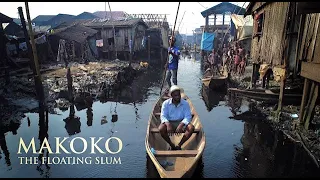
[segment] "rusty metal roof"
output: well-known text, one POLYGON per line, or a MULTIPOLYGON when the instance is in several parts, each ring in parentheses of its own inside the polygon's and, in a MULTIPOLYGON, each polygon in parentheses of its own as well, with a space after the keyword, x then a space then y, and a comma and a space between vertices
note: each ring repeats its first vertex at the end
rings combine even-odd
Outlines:
POLYGON ((103 26, 105 28, 112 28, 113 26, 118 27, 130 27, 135 25, 139 23, 143 24, 146 27, 148 27, 146 23, 141 19, 137 18, 132 18, 134 19, 130 19, 122 20, 112 21, 104 19, 94 19, 90 21, 88 21, 81 23, 83 25, 88 27, 92 27, 99 28, 103 26))
POLYGON ((123 11, 111 11, 111 14, 110 11, 97 11, 92 14, 100 18, 105 19, 103 18, 110 19, 111 19, 111 15, 112 15, 112 19, 116 20, 120 20, 126 18, 127 16, 127 14, 123 11))
POLYGON ((84 43, 87 38, 96 34, 99 31, 80 25, 74 25, 74 26, 58 29, 56 30, 54 34, 52 34, 52 35, 60 37, 62 39, 68 40, 72 40, 80 43, 84 43))

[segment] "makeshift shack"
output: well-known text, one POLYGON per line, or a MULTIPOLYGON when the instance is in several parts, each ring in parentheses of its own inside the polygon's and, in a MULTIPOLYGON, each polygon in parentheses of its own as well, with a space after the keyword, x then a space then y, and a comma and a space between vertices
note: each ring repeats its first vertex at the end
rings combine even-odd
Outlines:
POLYGON ((98 53, 97 54, 97 49, 95 45, 95 40, 96 42, 95 36, 98 31, 95 30, 81 25, 75 25, 69 27, 58 29, 52 34, 49 35, 49 41, 53 52, 55 57, 57 57, 58 53, 59 45, 61 39, 65 40, 66 44, 66 50, 68 54, 70 60, 72 60, 76 58, 81 58, 83 59, 85 55, 88 55, 88 57, 92 58, 91 56, 93 55, 97 57, 98 53))
POLYGON ((90 22, 83 23, 84 26, 89 27, 95 29, 99 31, 97 39, 102 39, 103 41, 101 49, 101 53, 103 57, 108 57, 108 59, 113 59, 116 57, 113 55, 121 56, 119 58, 127 59, 130 52, 130 45, 133 54, 137 52, 141 51, 145 48, 142 45, 142 41, 145 36, 145 31, 148 27, 142 19, 134 18, 133 19, 121 20, 115 20, 115 21, 100 19, 95 19, 90 22))

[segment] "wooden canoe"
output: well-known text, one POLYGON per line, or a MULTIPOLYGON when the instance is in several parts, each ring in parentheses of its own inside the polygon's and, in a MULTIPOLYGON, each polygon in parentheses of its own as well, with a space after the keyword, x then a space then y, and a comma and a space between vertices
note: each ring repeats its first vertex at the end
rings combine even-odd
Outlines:
MULTIPOLYGON (((273 104, 277 104, 279 100, 279 92, 270 90, 260 89, 245 89, 229 88, 228 91, 242 96, 244 97, 251 98, 257 100, 263 101, 267 103, 273 104)), ((301 104, 302 96, 302 94, 298 94, 290 92, 290 90, 285 90, 284 93, 283 104, 286 105, 297 105, 301 104)))
MULTIPOLYGON (((187 100, 190 106, 193 117, 191 122, 195 127, 195 131, 188 141, 185 142, 182 146, 182 150, 168 150, 169 146, 160 134, 158 128, 161 122, 160 118, 160 114, 161 106, 164 101, 170 97, 162 95, 154 106, 151 114, 149 118, 145 143, 147 153, 157 170, 161 178, 172 178, 191 177, 193 174, 204 151, 205 145, 205 135, 198 115, 193 105, 188 97, 182 92, 181 94, 183 99, 187 100), (164 165, 163 162, 170 162, 170 165, 164 165)), ((177 135, 170 136, 171 140, 174 144, 178 144, 182 138, 183 134, 177 135)))
POLYGON ((202 79, 202 83, 207 87, 214 90, 223 89, 226 85, 228 77, 228 75, 227 71, 224 70, 222 76, 218 75, 212 75, 210 69, 208 69, 204 74, 202 79))

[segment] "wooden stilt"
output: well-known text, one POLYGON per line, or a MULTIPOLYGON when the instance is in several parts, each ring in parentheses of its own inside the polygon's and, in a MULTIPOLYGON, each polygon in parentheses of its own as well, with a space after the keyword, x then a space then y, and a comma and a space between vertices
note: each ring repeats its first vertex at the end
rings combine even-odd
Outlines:
POLYGON ((306 119, 304 124, 304 128, 307 130, 308 130, 310 122, 310 120, 311 120, 314 113, 314 110, 318 96, 318 85, 315 85, 314 92, 313 92, 309 108, 308 107, 308 111, 306 119))
MULTIPOLYGON (((277 115, 279 115, 282 110, 283 100, 285 85, 286 78, 285 74, 286 74, 284 71, 284 76, 281 77, 280 91, 278 104, 277 115)), ((278 118, 277 118, 278 120, 280 119, 278 118)))
POLYGON ((303 115, 303 123, 305 123, 307 115, 308 110, 310 107, 310 106, 312 99, 313 93, 314 95, 315 85, 313 81, 311 85, 310 91, 307 97, 308 97, 307 105, 306 106, 306 110, 303 115))
POLYGON ((72 81, 73 81, 72 79, 70 67, 68 67, 67 72, 67 83, 69 95, 69 100, 72 104, 73 102, 73 98, 74 100, 73 94, 72 81))
POLYGON ((303 93, 301 104, 300 110, 299 117, 300 124, 303 124, 304 123, 304 119, 305 109, 307 102, 308 98, 307 98, 309 93, 310 87, 309 89, 310 85, 310 79, 309 81, 306 77, 305 79, 303 93))
POLYGON ((29 11, 28 2, 25 2, 27 16, 29 31, 29 33, 27 31, 26 26, 26 22, 23 15, 22 8, 23 7, 18 7, 18 10, 20 17, 23 29, 26 42, 28 50, 28 52, 30 60, 34 60, 29 62, 32 64, 30 64, 33 71, 34 76, 35 86, 39 102, 44 103, 44 94, 41 76, 39 66, 37 52, 34 39, 33 32, 31 24, 30 16, 29 11), (30 39, 29 41, 29 36, 30 34, 30 39), (30 42, 31 40, 31 44, 30 46, 30 42))
POLYGON ((0 52, 0 56, 2 59, 4 67, 5 75, 5 83, 6 85, 10 84, 10 78, 7 64, 8 60, 7 58, 8 58, 6 50, 6 44, 4 43, 5 41, 4 42, 5 35, 2 25, 1 21, 0 23, 0 36, 1 40, 0 49, 1 47, 0 52), (2 39, 3 37, 3 41, 2 39))

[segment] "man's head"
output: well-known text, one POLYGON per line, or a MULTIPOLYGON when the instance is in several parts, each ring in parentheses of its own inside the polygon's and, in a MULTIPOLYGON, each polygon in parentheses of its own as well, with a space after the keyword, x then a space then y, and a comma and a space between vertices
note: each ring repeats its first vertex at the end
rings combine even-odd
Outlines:
POLYGON ((176 38, 171 36, 169 40, 169 42, 170 46, 174 46, 175 42, 176 42, 176 38), (171 44, 170 45, 170 43, 171 43, 171 44))
POLYGON ((170 96, 171 96, 174 103, 180 103, 181 97, 181 93, 180 95, 181 90, 178 86, 174 85, 172 87, 171 85, 170 92, 170 96))

